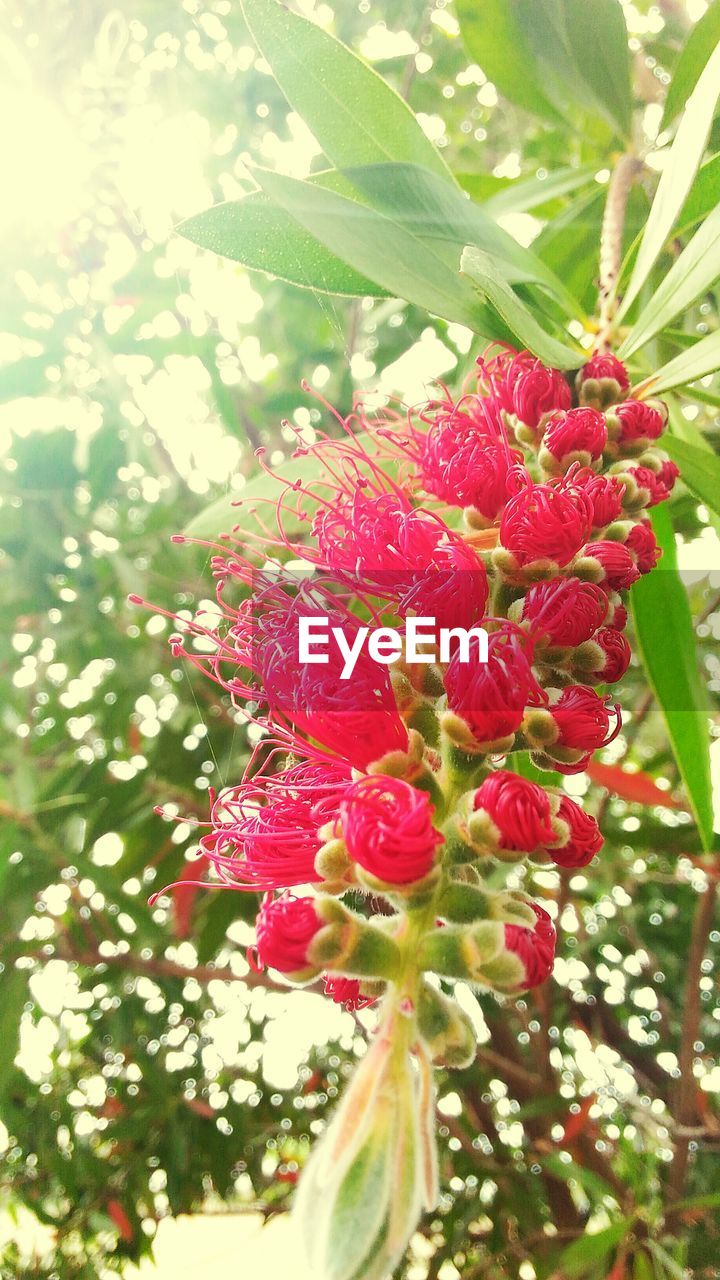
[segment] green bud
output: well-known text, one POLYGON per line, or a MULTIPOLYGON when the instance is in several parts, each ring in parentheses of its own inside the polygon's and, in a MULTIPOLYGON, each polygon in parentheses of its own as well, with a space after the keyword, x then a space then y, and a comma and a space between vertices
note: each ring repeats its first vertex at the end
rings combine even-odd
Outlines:
POLYGON ((474 1062, 477 1044, 475 1032, 470 1020, 454 999, 424 983, 419 994, 417 1011, 418 1029, 426 1043, 434 1062, 447 1067, 462 1069, 474 1062))
POLYGON ((378 978, 391 980, 398 974, 401 964, 401 954, 397 943, 386 933, 353 913, 342 903, 330 896, 317 899, 316 911, 326 925, 314 937, 308 950, 308 960, 318 968, 362 978, 378 978))
POLYGON ((504 944, 504 927, 500 922, 485 920, 463 927, 452 925, 436 929, 424 937, 420 945, 418 959, 421 968, 446 977, 475 981, 482 980, 482 968, 500 952, 504 944))

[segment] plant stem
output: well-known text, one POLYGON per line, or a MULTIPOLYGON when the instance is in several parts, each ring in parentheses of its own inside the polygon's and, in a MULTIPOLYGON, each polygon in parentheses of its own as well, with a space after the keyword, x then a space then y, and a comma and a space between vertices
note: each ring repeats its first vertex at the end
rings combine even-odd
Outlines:
POLYGON ((599 323, 595 351, 601 353, 608 350, 613 336, 613 324, 618 305, 616 290, 622 259, 623 231, 629 193, 633 180, 642 167, 642 162, 634 154, 624 153, 617 162, 610 179, 601 232, 599 268, 599 323))
POLYGON ((689 1160, 689 1146, 692 1126, 697 1122, 696 1096, 697 1086, 694 1073, 695 1044, 698 1038, 701 1014, 700 980, 702 972, 702 963, 714 917, 718 883, 717 876, 710 871, 707 885, 697 903, 693 919, 687 962, 687 978, 685 990, 684 1009, 678 1058, 680 1074, 677 1085, 674 1109, 674 1120, 678 1130, 675 1136, 673 1161, 668 1175, 667 1192, 671 1208, 669 1217, 672 1218, 672 1205, 682 1197, 689 1160))

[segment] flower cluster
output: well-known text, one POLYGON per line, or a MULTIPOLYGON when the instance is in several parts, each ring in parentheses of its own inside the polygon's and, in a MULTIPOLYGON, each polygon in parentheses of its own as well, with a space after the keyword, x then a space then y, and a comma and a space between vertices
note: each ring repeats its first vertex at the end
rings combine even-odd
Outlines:
MULTIPOLYGON (((623 677, 630 660, 623 594, 660 556, 646 511, 669 496, 678 471, 657 446, 667 416, 661 402, 633 399, 626 369, 613 355, 594 355, 572 381, 525 352, 499 347, 485 354, 457 401, 448 393, 405 415, 339 417, 340 437, 322 436, 295 451, 309 480, 279 478, 277 503, 244 509, 239 527, 214 548, 217 612, 179 621, 172 647, 216 680, 255 729, 257 746, 242 781, 213 797, 209 826, 199 842, 220 883, 262 893, 252 960, 297 983, 323 981, 326 995, 354 1012, 382 998, 375 1057, 394 1140, 420 1150, 432 1103, 424 1072, 428 1061, 467 1066, 475 1052, 473 1031, 459 1006, 424 975, 469 982, 501 998, 542 984, 552 970, 556 934, 549 911, 515 890, 497 888, 500 865, 530 860, 569 869, 587 866, 603 845, 597 821, 559 787, 542 785, 543 770, 576 775, 620 730, 620 709, 609 688, 623 677), (341 656, 330 652, 324 665, 298 663, 299 620, 328 617, 352 643, 363 624, 400 626, 420 615, 441 627, 485 628, 487 656, 430 648, 422 664, 382 664, 360 653, 350 681, 343 681, 341 656), (414 1102, 397 1103, 397 1079, 388 1063, 399 1061, 414 1102), (522 774, 508 767, 509 752, 525 753, 522 774)), ((344 1116, 344 1168, 368 1146, 366 1097, 354 1123, 344 1116)), ((423 1189, 412 1179, 412 1207, 393 1236, 395 1253, 404 1246, 420 1201, 433 1203, 431 1159, 423 1189)), ((306 1180, 332 1205, 331 1133, 306 1180)))

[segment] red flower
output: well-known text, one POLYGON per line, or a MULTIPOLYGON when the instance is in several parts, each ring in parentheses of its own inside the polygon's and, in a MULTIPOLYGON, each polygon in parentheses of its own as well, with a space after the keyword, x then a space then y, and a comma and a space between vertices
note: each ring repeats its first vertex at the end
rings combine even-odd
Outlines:
POLYGON ((593 637, 594 642, 602 649, 605 659, 603 666, 594 673, 595 678, 606 683, 613 683, 621 679, 627 670, 630 662, 631 654, 630 646, 624 635, 618 630, 612 627, 603 627, 593 637))
POLYGON ((634 525, 626 540, 626 546, 637 566, 638 574, 645 574, 650 572, 661 558, 662 552, 658 544, 652 527, 648 521, 643 520, 634 525))
POLYGON ((648 508, 668 499, 679 474, 679 470, 675 464, 668 460, 662 464, 658 471, 643 465, 628 465, 624 467, 622 474, 630 476, 640 492, 636 507, 641 503, 648 508))
POLYGON ((617 383, 620 391, 626 391, 629 387, 629 377, 624 364, 613 354, 594 354, 579 372, 578 379, 580 385, 591 379, 596 380, 612 379, 617 383))
POLYGON ((313 861, 321 843, 318 834, 319 828, 337 816, 339 800, 351 782, 351 770, 341 763, 306 761, 274 775, 248 777, 236 787, 223 791, 212 803, 211 832, 199 841, 203 849, 226 883, 256 891, 285 888, 318 880, 313 861))
POLYGON ((362 778, 348 788, 340 805, 340 820, 346 848, 350 857, 375 878, 388 884, 407 884, 424 878, 433 866, 438 846, 444 842, 444 837, 431 825, 434 809, 426 793, 397 778, 377 776, 362 778))
POLYGON ((531 853, 553 839, 554 833, 551 821, 551 809, 549 795, 542 787, 510 771, 499 770, 488 776, 474 794, 473 807, 475 811, 482 809, 489 816, 500 833, 500 848, 531 853))
POLYGON ((561 846, 547 849, 548 855, 556 864, 565 868, 577 868, 586 866, 601 849, 604 842, 595 818, 585 812, 575 801, 564 795, 561 799, 557 817, 569 825, 569 836, 567 842, 561 846))
POLYGON ((588 543, 583 552, 583 557, 591 557, 598 565, 602 571, 602 583, 612 590, 626 590, 640 577, 640 571, 626 545, 612 540, 601 540, 588 543))
POLYGON ((333 1002, 343 1005, 345 1009, 351 1012, 356 1012, 366 1008, 375 1003, 375 998, 364 996, 358 979, 345 977, 337 975, 324 975, 324 994, 330 997, 333 1002))
POLYGON ((552 645, 573 648, 591 638, 603 622, 608 611, 608 597, 600 586, 573 578, 565 578, 539 583, 529 588, 522 602, 522 620, 531 623, 533 637, 545 636, 552 645))
POLYGON ((461 662, 459 653, 452 658, 445 671, 444 682, 449 709, 465 722, 477 744, 489 743, 505 739, 516 732, 522 722, 526 705, 543 697, 533 674, 525 645, 528 639, 508 623, 490 635, 488 643, 488 663, 482 664, 477 661, 461 662))
POLYGON ((608 705, 606 700, 587 687, 576 685, 570 685, 563 689, 558 700, 548 706, 548 710, 552 716, 558 731, 558 737, 554 745, 584 752, 591 752, 609 744, 620 730, 621 724, 619 708, 608 705))
POLYGON ((601 530, 618 518, 622 511, 623 486, 615 475, 597 475, 590 471, 584 471, 575 477, 575 484, 583 489, 592 506, 592 530, 601 530))
POLYGON ((506 505, 500 524, 500 544, 512 553, 519 564, 524 566, 540 560, 549 561, 561 567, 567 565, 575 556, 589 536, 592 526, 592 504, 581 489, 571 484, 533 484, 529 481, 506 505))
POLYGON ((483 357, 478 360, 481 381, 506 412, 513 414, 526 426, 533 429, 537 427, 544 415, 556 409, 570 409, 572 402, 570 388, 560 371, 547 368, 529 351, 514 352, 512 348, 508 348, 487 362, 483 357))
POLYGON ((646 402, 634 400, 626 400, 612 409, 613 417, 617 419, 620 429, 618 439, 620 445, 636 444, 640 442, 650 442, 658 439, 664 429, 666 419, 660 409, 646 402))
POLYGON ((520 958, 526 975, 520 984, 520 989, 526 990, 539 985, 546 980, 552 971, 556 941, 556 932, 550 916, 543 908, 533 903, 532 906, 538 920, 534 929, 512 924, 505 924, 505 947, 520 958))
MULTIPOLYGON (((581 407, 563 412, 554 412, 546 422, 541 448, 565 468, 574 461, 580 461, 584 465, 601 457, 607 442, 607 430, 604 416, 592 407, 581 407)), ((541 463, 543 458, 541 451, 541 463)))
POLYGON ((309 947, 317 933, 324 925, 315 911, 315 900, 310 897, 295 897, 289 893, 274 899, 268 898, 263 901, 256 920, 256 948, 259 961, 264 966, 273 968, 285 974, 302 974, 312 965, 308 958, 309 947))
POLYGON ((486 569, 476 553, 467 543, 459 539, 455 542, 441 545, 426 568, 411 575, 411 585, 405 587, 398 600, 398 611, 404 619, 409 613, 434 619, 438 628, 469 627, 480 622, 485 613, 489 593, 486 569))
POLYGON ((419 463, 423 488, 451 505, 474 508, 490 523, 497 518, 507 499, 509 469, 523 459, 518 450, 510 450, 504 438, 504 427, 492 402, 476 396, 467 396, 455 406, 438 414, 422 441, 419 463))

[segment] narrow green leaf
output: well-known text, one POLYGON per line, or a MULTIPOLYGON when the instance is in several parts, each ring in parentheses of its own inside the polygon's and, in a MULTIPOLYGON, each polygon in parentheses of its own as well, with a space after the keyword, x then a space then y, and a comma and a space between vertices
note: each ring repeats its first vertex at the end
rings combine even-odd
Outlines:
POLYGON ((265 170, 256 170, 255 175, 268 195, 333 252, 392 293, 447 319, 477 328, 481 314, 472 290, 450 266, 449 246, 438 239, 432 243, 416 228, 410 229, 404 222, 385 215, 359 202, 320 187, 265 170))
POLYGON ((622 318, 639 293, 672 231, 698 170, 706 145, 720 91, 720 44, 718 44, 709 59, 688 101, 660 179, 629 284, 618 313, 618 319, 622 318))
POLYGON ((237 200, 222 203, 189 218, 178 226, 177 232, 189 241, 248 267, 266 272, 295 284, 325 293, 354 296, 387 296, 382 288, 359 273, 332 253, 302 227, 282 208, 274 204, 261 190, 237 200))
POLYGON ((593 4, 579 3, 575 0, 564 0, 565 23, 570 49, 577 67, 606 116, 626 138, 630 136, 632 125, 632 103, 631 72, 627 30, 620 0, 593 0, 593 4))
POLYGON ((398 94, 369 66, 329 33, 273 0, 242 0, 242 9, 251 34, 291 106, 310 127, 331 163, 339 167, 393 161, 415 163, 453 181, 443 158, 423 132, 413 112, 398 94))
POLYGON ((582 353, 558 341, 542 329, 533 315, 498 273, 492 260, 487 254, 472 246, 466 246, 461 257, 461 271, 472 280, 479 291, 497 311, 520 343, 532 351, 543 361, 558 368, 578 368, 584 358, 582 353))
POLYGON ((543 71, 527 38, 525 24, 515 5, 508 4, 506 0, 485 0, 480 4, 475 0, 456 0, 456 11, 460 24, 462 38, 468 52, 498 89, 509 101, 555 124, 563 123, 563 117, 547 96, 543 82, 543 71))
POLYGON ((681 234, 706 217, 717 207, 720 195, 720 153, 706 161, 699 170, 689 192, 675 228, 675 234, 681 234))
POLYGON ((28 974, 13 967, 3 974, 2 983, 2 999, 0 1003, 0 1098, 4 1095, 13 1070, 13 1064, 19 1045, 20 1021, 24 1004, 27 998, 28 986, 28 974))
POLYGON ((695 817, 703 848, 711 850, 713 842, 713 807, 710 769, 707 692, 698 670, 694 630, 687 595, 678 571, 674 531, 670 514, 666 504, 652 510, 652 523, 663 557, 657 569, 634 584, 630 595, 638 645, 647 677, 663 713, 671 746, 695 817))
POLYGON ((720 457, 710 450, 699 448, 672 434, 668 434, 663 437, 662 445, 670 456, 680 467, 682 479, 689 489, 711 510, 720 515, 720 457))
MULTIPOLYGON (((595 168, 591 166, 584 166, 580 168, 564 168, 548 173, 545 178, 535 177, 512 182, 484 200, 483 208, 494 217, 511 212, 525 212, 587 186, 594 180, 595 168)), ((474 195, 471 187, 465 187, 474 195)))
POLYGON ((645 378, 635 390, 658 395, 672 388, 686 385, 702 378, 720 369, 720 329, 697 342, 691 347, 683 351, 655 373, 645 378))
POLYGON ((720 40, 720 2, 715 0, 692 29, 677 60, 666 98, 661 128, 665 128, 673 121, 683 108, 696 84, 707 61, 708 51, 713 49, 720 40))
POLYGON ((720 278, 720 204, 701 226, 645 305, 622 345, 618 354, 623 358, 627 358, 667 327, 675 317, 686 312, 690 306, 720 278))
POLYGON ((563 1277, 569 1278, 582 1276, 592 1269, 597 1263, 605 1260, 614 1248, 618 1244, 627 1236, 632 1225, 632 1219, 624 1218, 595 1233, 586 1233, 569 1245, 561 1254, 559 1260, 559 1270, 563 1277))

